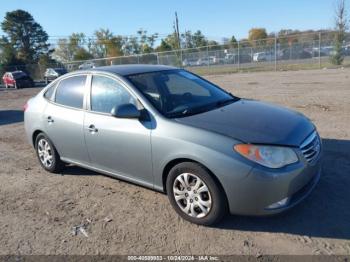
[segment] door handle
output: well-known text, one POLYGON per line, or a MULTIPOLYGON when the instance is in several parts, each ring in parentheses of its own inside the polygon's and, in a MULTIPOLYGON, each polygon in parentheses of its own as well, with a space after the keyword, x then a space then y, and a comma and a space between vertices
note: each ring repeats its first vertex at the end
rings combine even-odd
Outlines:
POLYGON ((49 123, 53 123, 54 121, 51 116, 48 116, 47 119, 48 124, 49 123))
POLYGON ((92 124, 86 129, 88 129, 90 133, 94 133, 98 132, 98 129, 92 124))

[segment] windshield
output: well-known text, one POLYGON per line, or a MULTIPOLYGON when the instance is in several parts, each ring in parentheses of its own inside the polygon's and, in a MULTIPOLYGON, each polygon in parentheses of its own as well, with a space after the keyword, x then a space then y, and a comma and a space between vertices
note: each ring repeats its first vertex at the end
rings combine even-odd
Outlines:
POLYGON ((182 117, 208 111, 235 101, 238 99, 228 93, 222 90, 213 84, 199 77, 184 70, 166 70, 162 71, 130 75, 126 77, 164 116, 172 118, 173 117, 182 117))

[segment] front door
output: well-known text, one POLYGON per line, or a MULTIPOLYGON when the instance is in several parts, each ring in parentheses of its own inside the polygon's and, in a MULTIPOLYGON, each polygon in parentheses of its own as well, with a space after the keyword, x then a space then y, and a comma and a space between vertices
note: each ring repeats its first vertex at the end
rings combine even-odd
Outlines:
POLYGON ((123 104, 132 103, 139 107, 139 103, 123 84, 116 79, 100 75, 93 75, 91 83, 90 104, 91 111, 86 112, 84 123, 84 130, 87 148, 91 161, 91 165, 96 168, 133 180, 147 184, 151 186, 153 183, 151 150, 150 135, 151 131, 149 127, 150 123, 144 122, 137 119, 125 119, 113 117, 110 113, 113 107, 123 104))

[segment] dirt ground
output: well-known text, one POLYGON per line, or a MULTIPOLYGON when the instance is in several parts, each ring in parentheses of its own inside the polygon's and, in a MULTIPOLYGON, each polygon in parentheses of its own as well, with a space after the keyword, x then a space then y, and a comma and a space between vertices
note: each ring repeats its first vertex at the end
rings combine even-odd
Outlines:
POLYGON ((280 215, 271 217, 249 217, 227 216, 222 223, 214 227, 205 227, 191 224, 179 218, 168 202, 166 195, 73 166, 69 167, 60 175, 54 175, 46 172, 40 167, 33 150, 26 140, 24 133, 22 107, 27 99, 37 93, 41 88, 32 88, 20 90, 0 90, 0 254, 182 254, 210 254, 214 255, 227 254, 350 254, 350 70, 346 69, 309 71, 256 73, 211 76, 207 78, 239 96, 272 102, 300 111, 310 118, 316 125, 323 139, 324 147, 323 173, 320 182, 310 197, 293 209, 280 215), (86 222, 88 238, 80 233, 74 237, 72 227, 86 222))

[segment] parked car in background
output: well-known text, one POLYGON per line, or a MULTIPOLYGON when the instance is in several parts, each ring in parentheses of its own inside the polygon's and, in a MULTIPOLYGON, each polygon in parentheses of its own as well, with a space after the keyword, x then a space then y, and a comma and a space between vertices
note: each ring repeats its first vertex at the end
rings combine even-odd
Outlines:
POLYGON ((28 140, 34 146, 39 162, 44 169, 50 172, 60 172, 67 162, 167 193, 171 204, 179 215, 194 223, 208 225, 218 222, 226 213, 249 215, 265 215, 278 213, 293 207, 307 197, 315 187, 320 177, 322 144, 315 126, 303 115, 283 107, 234 96, 203 78, 184 70, 168 66, 152 65, 120 65, 73 72, 61 77, 50 84, 25 104, 24 123, 28 140))
POLYGON ((273 53, 271 52, 257 52, 259 53, 254 53, 253 57, 253 61, 256 62, 267 61, 271 61, 275 59, 275 57, 273 53))
POLYGON ((84 70, 91 69, 96 67, 94 63, 92 62, 86 62, 84 63, 80 65, 79 65, 78 69, 79 67, 79 70, 84 70))
MULTIPOLYGON (((318 57, 318 50, 310 48, 310 49, 307 48, 303 49, 299 49, 295 50, 287 48, 285 49, 283 49, 278 52, 277 59, 280 60, 305 59, 312 58, 313 56, 313 55, 318 57)), ((321 52, 321 56, 324 56, 325 54, 321 52)))
POLYGON ((47 68, 44 75, 44 79, 46 84, 47 84, 51 81, 67 73, 67 70, 64 68, 47 68))
POLYGON ((228 53, 230 54, 226 54, 224 58, 224 63, 229 64, 238 64, 238 62, 241 63, 250 63, 252 61, 252 57, 250 55, 246 54, 236 54, 228 53))
POLYGON ((187 58, 183 60, 182 64, 184 67, 191 66, 196 66, 197 64, 197 59, 187 59, 187 58))
POLYGON ((19 88, 30 87, 34 87, 34 82, 32 78, 29 75, 22 71, 14 71, 12 72, 7 72, 3 75, 2 79, 3 83, 5 86, 5 88, 9 88, 11 87, 16 89, 19 88))

